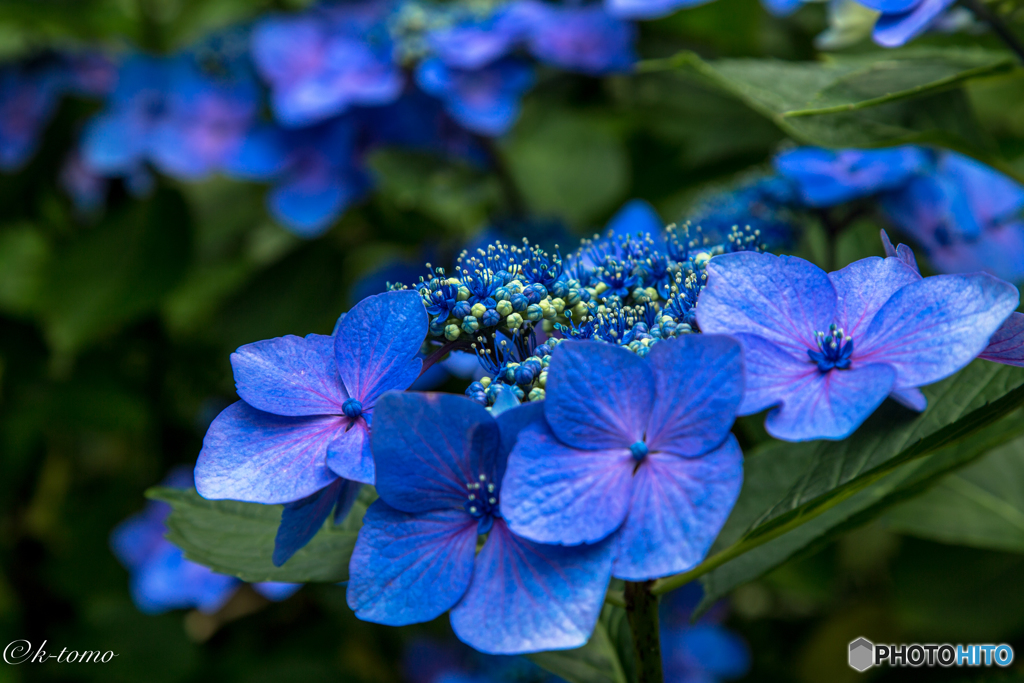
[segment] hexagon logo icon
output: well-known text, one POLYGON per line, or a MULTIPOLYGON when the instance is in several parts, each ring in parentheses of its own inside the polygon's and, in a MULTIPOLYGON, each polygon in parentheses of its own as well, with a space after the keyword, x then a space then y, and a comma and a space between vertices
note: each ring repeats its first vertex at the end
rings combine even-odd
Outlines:
POLYGON ((874 644, 863 637, 860 637, 849 644, 849 666, 857 671, 862 672, 873 666, 873 656, 874 644))

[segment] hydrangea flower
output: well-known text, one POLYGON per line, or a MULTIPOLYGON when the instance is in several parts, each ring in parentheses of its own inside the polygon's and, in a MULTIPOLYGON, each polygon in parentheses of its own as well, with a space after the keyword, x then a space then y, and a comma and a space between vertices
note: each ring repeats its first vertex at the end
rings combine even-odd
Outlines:
POLYGON ((827 207, 899 187, 908 181, 913 175, 926 169, 931 163, 928 152, 914 145, 877 150, 862 150, 856 149, 832 150, 810 147, 799 148, 778 155, 774 160, 776 170, 795 184, 804 203, 813 207, 827 207))
POLYGON ((525 62, 515 58, 506 58, 476 70, 462 70, 449 67, 438 58, 423 60, 416 68, 415 77, 417 84, 426 92, 440 99, 453 118, 469 130, 486 136, 498 136, 507 132, 518 118, 520 97, 533 85, 534 79, 532 68, 525 62))
POLYGON ((1019 297, 1015 287, 986 274, 942 275, 923 279, 900 258, 867 257, 829 275, 803 258, 739 252, 714 258, 708 267, 708 283, 698 299, 697 320, 703 332, 735 335, 743 344, 746 367, 746 391, 738 413, 747 415, 772 407, 764 424, 771 435, 782 440, 843 439, 851 434, 891 394, 907 406, 923 411, 927 401, 917 388, 945 378, 967 365, 985 349, 991 336, 1017 306, 1019 297))
MULTIPOLYGON (((523 41, 530 27, 532 16, 531 3, 511 2, 499 6, 488 12, 474 12, 463 7, 455 7, 464 11, 428 31, 425 38, 427 52, 451 67, 466 70, 479 69, 507 55, 523 41)), ((420 17, 416 23, 423 23, 420 17)))
POLYGON ((612 548, 609 542, 575 548, 537 544, 516 535, 501 514, 506 456, 519 431, 540 414, 536 405, 518 407, 494 417, 484 408, 463 397, 443 394, 391 393, 380 398, 372 440, 373 453, 378 469, 376 488, 381 498, 368 508, 351 560, 347 602, 360 619, 393 626, 429 621, 450 610, 451 627, 462 641, 489 654, 509 654, 580 647, 587 641, 600 612, 610 577, 612 548), (478 554, 478 536, 487 535, 478 554))
POLYGON ((637 59, 634 49, 636 30, 632 24, 612 15, 602 5, 568 6, 523 0, 520 12, 527 17, 528 29, 526 37, 527 48, 537 59, 556 67, 588 74, 598 75, 629 70, 637 59))
POLYGON ((573 546, 611 538, 615 546, 614 577, 638 582, 686 571, 699 563, 706 555, 739 495, 743 475, 741 450, 730 432, 743 392, 743 364, 739 343, 724 336, 689 335, 657 344, 644 360, 621 347, 591 342, 567 342, 557 347, 549 372, 543 422, 525 428, 510 456, 500 508, 512 531, 537 542, 573 546))
POLYGON ((267 504, 286 504, 275 546, 274 563, 280 565, 312 538, 334 508, 343 517, 354 499, 359 483, 374 483, 375 471, 369 436, 376 401, 385 391, 406 389, 419 375, 422 362, 417 355, 426 333, 426 315, 418 295, 412 292, 390 292, 363 299, 340 320, 333 335, 287 336, 245 345, 230 356, 239 398, 210 424, 195 470, 197 491, 207 499, 228 499, 267 504))
POLYGON ((117 86, 108 102, 107 109, 90 122, 83 133, 82 154, 84 161, 99 174, 110 176, 126 176, 135 172, 147 160, 167 174, 186 179, 200 178, 220 168, 225 159, 241 142, 258 108, 258 92, 255 81, 244 67, 230 68, 227 74, 215 75, 204 70, 193 54, 186 53, 166 58, 156 58, 138 55, 128 59, 119 72, 117 86))
POLYGON ((226 160, 226 172, 237 177, 256 180, 270 180, 276 182, 266 198, 269 211, 281 223, 300 236, 310 238, 322 234, 353 203, 361 198, 368 189, 369 181, 365 173, 356 163, 355 137, 356 133, 354 121, 349 118, 338 118, 309 128, 290 130, 270 125, 255 128, 249 132, 234 154, 226 160))
POLYGON ((1024 281, 1024 220, 1020 217, 1024 204, 1024 187, 1006 176, 974 160, 954 152, 942 151, 933 166, 909 179, 904 186, 880 197, 883 210, 892 222, 923 247, 934 267, 941 272, 954 273, 984 270, 1009 281, 1024 281))
POLYGON ((694 623, 690 622, 690 617, 702 598, 703 591, 699 583, 692 583, 664 596, 661 607, 661 631, 660 636, 665 680, 683 683, 713 683, 741 678, 748 673, 750 666, 750 655, 749 648, 741 637, 720 624, 725 615, 722 603, 713 606, 694 623))
MULTIPOLYGON (((141 612, 155 614, 174 609, 195 608, 206 613, 214 613, 226 604, 242 582, 234 578, 185 559, 182 551, 165 538, 166 530, 165 521, 171 510, 169 505, 160 501, 150 501, 144 510, 123 521, 111 533, 110 542, 113 553, 131 574, 130 591, 133 602, 141 612)), ((274 582, 251 584, 257 592, 273 601, 283 600, 297 592, 302 585, 274 582)), ((190 468, 177 468, 170 473, 161 485, 176 488, 192 488, 192 476, 190 468)))
POLYGON ((694 226, 699 234, 699 241, 710 244, 722 244, 726 251, 772 248, 789 245, 793 240, 794 228, 790 214, 790 208, 800 205, 795 185, 784 177, 762 177, 747 181, 733 188, 706 196, 691 209, 687 217, 687 224, 694 226))
POLYGON ((276 119, 285 126, 294 127, 317 123, 347 110, 351 105, 382 105, 398 99, 404 86, 404 79, 398 65, 393 63, 391 41, 385 23, 389 4, 372 1, 320 6, 298 16, 274 16, 260 21, 252 31, 252 54, 258 70, 270 85, 272 106, 276 119))
POLYGON ((885 47, 900 47, 925 31, 939 20, 946 11, 954 4, 955 0, 856 0, 861 4, 881 13, 875 25, 872 35, 876 43, 885 47))

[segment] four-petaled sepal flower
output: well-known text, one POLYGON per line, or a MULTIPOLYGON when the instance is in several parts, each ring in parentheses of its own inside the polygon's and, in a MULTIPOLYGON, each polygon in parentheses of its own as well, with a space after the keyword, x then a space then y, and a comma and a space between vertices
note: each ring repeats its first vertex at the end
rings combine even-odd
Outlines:
POLYGON ((345 315, 332 335, 287 336, 242 346, 231 358, 240 401, 226 408, 208 429, 196 468, 197 492, 209 499, 229 499, 268 504, 287 503, 273 561, 279 565, 309 541, 339 501, 349 506, 358 487, 339 484, 339 479, 372 484, 375 479, 369 432, 376 400, 385 391, 407 388, 418 376, 422 363, 418 354, 427 331, 427 316, 418 293, 398 290, 366 298, 345 315))
POLYGON ((549 371, 543 421, 525 429, 510 457, 501 509, 512 531, 539 542, 573 546, 612 537, 615 547, 614 576, 638 582, 684 571, 698 564, 706 555, 738 497, 742 481, 742 454, 730 430, 743 393, 743 367, 740 344, 724 336, 689 335, 656 344, 645 360, 618 346, 596 342, 565 342, 557 347, 549 371))
POLYGON ((540 418, 540 404, 530 404, 507 410, 495 419, 485 408, 465 397, 442 394, 393 393, 380 398, 371 442, 378 468, 377 489, 381 498, 368 508, 350 564, 348 603, 359 618, 393 626, 429 621, 449 610, 452 627, 459 638, 483 653, 508 654, 579 647, 586 643, 599 615, 610 578, 613 546, 607 542, 570 548, 536 543, 516 535, 499 513, 507 454, 521 428, 540 418), (487 535, 477 554, 480 536, 487 535))

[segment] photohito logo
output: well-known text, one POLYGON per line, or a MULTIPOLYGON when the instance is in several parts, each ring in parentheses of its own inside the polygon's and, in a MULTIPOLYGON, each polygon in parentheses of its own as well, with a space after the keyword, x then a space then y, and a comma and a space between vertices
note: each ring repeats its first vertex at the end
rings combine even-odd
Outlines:
POLYGON ((879 666, 886 662, 889 666, 940 666, 944 667, 957 666, 992 666, 1007 667, 1013 662, 1014 654, 1012 647, 1006 644, 911 644, 891 645, 875 644, 863 637, 859 637, 849 643, 848 662, 851 668, 862 672, 873 666, 879 666))

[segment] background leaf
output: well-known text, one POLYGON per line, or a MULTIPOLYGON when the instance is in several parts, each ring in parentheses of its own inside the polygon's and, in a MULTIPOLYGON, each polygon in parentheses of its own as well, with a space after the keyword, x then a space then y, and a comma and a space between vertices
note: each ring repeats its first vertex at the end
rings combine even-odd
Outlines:
POLYGON ((1024 440, 1019 439, 993 451, 976 463, 944 478, 924 494, 892 509, 884 517, 884 523, 889 529, 946 543, 1024 553, 1024 440))
POLYGON ((252 582, 271 581, 300 583, 309 582, 338 582, 348 580, 348 564, 365 511, 373 496, 366 487, 342 524, 336 526, 329 520, 311 542, 280 567, 275 567, 272 562, 274 542, 283 506, 224 501, 208 501, 192 490, 156 487, 146 492, 148 497, 170 503, 172 511, 167 521, 168 539, 183 549, 187 558, 221 572, 252 582))

